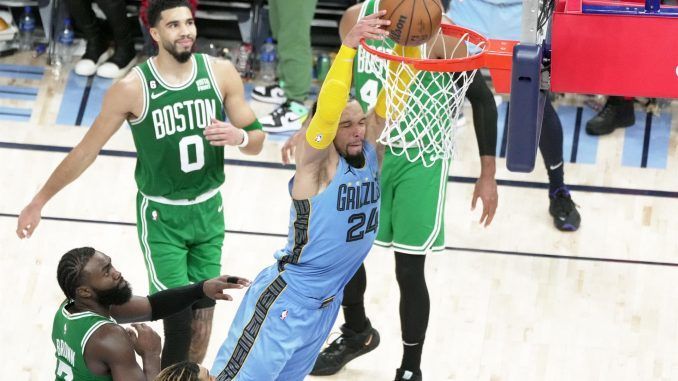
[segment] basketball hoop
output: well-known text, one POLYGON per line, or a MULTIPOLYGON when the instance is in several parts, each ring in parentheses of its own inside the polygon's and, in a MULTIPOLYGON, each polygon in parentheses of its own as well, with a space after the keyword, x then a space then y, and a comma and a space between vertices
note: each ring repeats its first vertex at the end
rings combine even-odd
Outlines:
POLYGON ((361 41, 362 48, 373 56, 367 63, 379 78, 386 91, 387 110, 385 127, 379 139, 380 143, 389 147, 392 153, 398 156, 405 155, 410 162, 421 160, 424 166, 430 167, 438 160, 451 160, 454 150, 454 127, 461 114, 466 92, 478 68, 485 67, 490 68, 496 91, 508 92, 510 81, 511 55, 515 41, 491 40, 474 31, 455 25, 441 24, 440 29, 435 37, 426 44, 412 48, 397 47, 388 52, 381 51, 369 46, 365 40, 361 41), (445 44, 446 36, 458 39, 451 50, 445 44), (417 49, 419 57, 405 56, 405 49, 417 49), (445 58, 430 58, 435 48, 445 58))

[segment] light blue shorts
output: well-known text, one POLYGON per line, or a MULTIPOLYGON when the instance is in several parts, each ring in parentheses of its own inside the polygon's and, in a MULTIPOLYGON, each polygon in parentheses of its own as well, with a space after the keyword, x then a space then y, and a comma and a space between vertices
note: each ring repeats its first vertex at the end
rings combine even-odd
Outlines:
POLYGON ((279 274, 276 264, 263 270, 257 277, 248 290, 237 312, 226 339, 217 353, 211 372, 219 381, 234 380, 244 381, 279 380, 293 381, 302 380, 310 373, 321 348, 336 320, 341 302, 341 294, 335 299, 323 301, 303 296, 291 289, 279 274))

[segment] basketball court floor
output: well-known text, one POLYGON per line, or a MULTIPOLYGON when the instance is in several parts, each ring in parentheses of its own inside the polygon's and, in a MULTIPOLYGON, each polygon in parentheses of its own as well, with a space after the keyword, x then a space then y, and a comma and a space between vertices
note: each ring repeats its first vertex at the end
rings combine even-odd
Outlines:
MULTIPOLYGON (((675 350, 678 334, 678 294, 674 287, 678 274, 678 109, 675 102, 652 116, 637 108, 637 125, 599 138, 586 136, 583 124, 596 112, 579 104, 558 106, 565 129, 565 174, 584 222, 577 233, 562 233, 555 230, 548 212, 547 179, 540 162, 532 174, 509 173, 502 158, 497 159, 500 203, 495 220, 487 229, 479 225, 480 210, 470 211, 474 177, 480 172, 470 110, 466 107, 467 124, 458 131, 458 150, 450 175, 445 214, 447 251, 427 258, 427 276, 431 298, 431 314, 422 367, 426 380, 501 381, 678 380, 678 357, 675 350)), ((0 60, 0 156, 2 184, 0 202, 0 299, 4 302, 0 318, 0 375, 7 380, 52 380, 55 363, 50 335, 53 315, 63 296, 56 282, 56 265, 61 255, 74 247, 91 246, 111 256, 137 294, 146 294, 148 286, 135 226, 134 148, 130 131, 125 126, 112 138, 92 167, 51 201, 42 212, 44 217, 33 237, 22 241, 15 236, 16 217, 63 157, 80 140, 100 107, 101 97, 111 82, 79 78, 63 73, 56 77, 41 59, 21 54, 0 60)), ((273 262, 272 253, 284 245, 289 213, 287 182, 294 171, 281 165, 279 151, 285 138, 270 136, 261 155, 247 158, 234 149, 227 149, 226 182, 223 188, 227 231, 222 260, 224 273, 254 278, 259 270, 273 262)), ((368 283, 366 298, 368 316, 381 334, 381 345, 373 352, 356 360, 330 380, 391 380, 400 362, 401 350, 397 287, 392 252, 375 247, 366 260, 368 283)), ((237 291, 233 302, 218 302, 211 344, 205 361, 208 368, 224 337, 244 292, 237 291)), ((501 155, 506 105, 500 105, 498 154, 501 155)), ((270 110, 269 106, 253 102, 252 106, 260 116, 270 110)), ((152 324, 161 333, 161 323, 152 324)))

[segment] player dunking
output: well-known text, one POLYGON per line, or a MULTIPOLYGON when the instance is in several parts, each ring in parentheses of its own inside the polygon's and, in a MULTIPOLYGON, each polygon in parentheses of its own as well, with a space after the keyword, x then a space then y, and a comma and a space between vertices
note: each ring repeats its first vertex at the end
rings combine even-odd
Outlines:
MULTIPOLYGON (((103 101, 102 110, 82 140, 59 165, 43 187, 19 216, 17 232, 20 238, 30 237, 39 223, 43 206, 58 192, 81 175, 93 162, 104 145, 126 120, 130 123, 138 157, 134 176, 139 190, 137 197, 137 228, 152 293, 217 276, 220 272, 221 251, 224 237, 224 219, 219 188, 224 182, 224 146, 238 146, 244 154, 256 154, 261 151, 265 135, 245 99, 241 78, 229 61, 211 59, 204 54, 191 54, 196 36, 196 29, 188 2, 184 0, 155 0, 150 3, 148 10, 151 37, 158 43, 159 53, 139 66, 109 89, 103 101), (233 125, 219 121, 225 110, 233 125)), ((203 360, 211 330, 214 301, 204 300, 164 320, 166 342, 162 356, 163 366, 189 359, 198 362, 203 360)))
MULTIPOLYGON (((422 374, 420 367, 423 345, 427 329, 430 305, 424 270, 426 254, 444 249, 444 208, 449 162, 440 159, 430 168, 407 160, 406 155, 396 156, 387 149, 384 156, 381 180, 382 194, 379 230, 375 243, 395 249, 396 278, 400 289, 400 316, 403 346, 403 354, 400 366, 396 371, 395 380, 422 380, 422 374)), ((341 328, 342 334, 320 353, 311 375, 330 375, 336 373, 349 361, 374 349, 379 343, 379 336, 366 315, 364 301, 366 282, 365 267, 361 266, 346 287, 344 293, 343 308, 345 323, 341 328)), ((497 189, 494 177, 495 171, 494 148, 496 144, 496 126, 485 122, 474 112, 474 125, 480 153, 481 173, 474 190, 472 205, 474 208, 479 197, 482 201, 483 209, 480 221, 487 226, 492 221, 497 205, 497 189)), ((370 71, 371 65, 366 61, 374 58, 359 46, 355 68, 355 94, 365 110, 373 105, 382 86, 378 74, 370 71)), ((342 18, 340 29, 342 36, 359 20, 379 10, 379 1, 371 0, 349 8, 342 18)), ((421 47, 433 58, 446 58, 443 51, 452 52, 457 41, 451 39, 444 42, 434 40, 426 47, 421 47)), ((389 38, 382 41, 368 41, 374 48, 391 49, 396 45, 389 38)))
MULTIPOLYGON (((211 371, 219 381, 232 380, 301 380, 310 372, 319 351, 337 316, 344 286, 359 267, 372 246, 378 228, 380 191, 379 182, 379 165, 375 142, 383 123, 366 127, 366 117, 358 102, 349 99, 353 61, 360 38, 381 38, 387 33, 379 27, 390 23, 380 19, 383 12, 364 18, 348 33, 321 89, 315 114, 298 149, 296 174, 289 184, 292 203, 287 247, 274 254, 278 262, 261 271, 248 291, 238 311, 225 341, 219 351, 211 371)), ((385 108, 383 94, 378 107, 383 117, 385 108)))

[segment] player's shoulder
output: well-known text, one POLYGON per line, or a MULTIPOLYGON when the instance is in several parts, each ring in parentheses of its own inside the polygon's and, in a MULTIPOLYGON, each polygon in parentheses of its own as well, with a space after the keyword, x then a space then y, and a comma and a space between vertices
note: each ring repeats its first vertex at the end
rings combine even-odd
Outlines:
POLYGON ((130 340, 128 334, 123 327, 117 324, 111 322, 103 324, 92 333, 87 342, 86 348, 89 350, 93 350, 100 353, 111 353, 130 346, 130 340))
POLYGON ((347 9, 346 10, 344 14, 353 16, 359 14, 361 10, 364 5, 364 2, 360 2, 351 6, 347 9))
POLYGON ((143 85, 141 77, 137 74, 136 70, 130 70, 127 74, 120 79, 111 86, 110 91, 120 95, 126 96, 137 95, 141 95, 143 91, 142 88, 143 85))
POLYGON ((205 59, 217 76, 220 74, 224 75, 228 75, 232 74, 237 71, 235 67, 231 61, 226 59, 211 56, 207 55, 203 55, 205 59))

